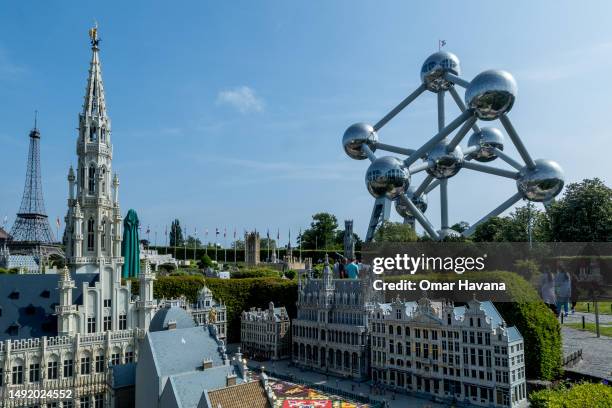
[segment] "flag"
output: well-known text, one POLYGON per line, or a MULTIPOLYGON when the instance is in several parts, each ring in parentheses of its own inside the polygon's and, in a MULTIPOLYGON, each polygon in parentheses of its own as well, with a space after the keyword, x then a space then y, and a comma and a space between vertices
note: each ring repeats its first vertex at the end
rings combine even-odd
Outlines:
POLYGON ((277 229, 277 240, 280 240, 280 231, 281 230, 277 229))
POLYGON ((219 230, 217 226, 216 228, 215 235, 218 236, 219 234, 219 230))
POLYGON ((234 232, 233 237, 235 241, 236 238, 236 228, 234 228, 234 232))
POLYGON ((269 241, 270 237, 269 228, 267 231, 267 238, 269 241))
POLYGON ((60 218, 58 216, 56 219, 56 224, 58 229, 60 228, 61 224, 60 218))
POLYGON ((225 226, 224 230, 224 234, 223 235, 225 239, 226 237, 227 230, 225 226))
MULTIPOLYGON (((147 226, 147 230, 146 233, 149 234, 150 232, 150 226, 147 226)), ((58 220, 58 225, 59 223, 59 218, 58 220)))
POLYGON ((197 229, 198 228, 195 228, 194 233, 194 234, 196 238, 198 234, 197 229))
POLYGON ((166 224, 165 229, 164 235, 167 236, 168 234, 168 229, 166 224))
POLYGON ((205 229, 205 235, 207 238, 208 234, 208 229, 205 229))

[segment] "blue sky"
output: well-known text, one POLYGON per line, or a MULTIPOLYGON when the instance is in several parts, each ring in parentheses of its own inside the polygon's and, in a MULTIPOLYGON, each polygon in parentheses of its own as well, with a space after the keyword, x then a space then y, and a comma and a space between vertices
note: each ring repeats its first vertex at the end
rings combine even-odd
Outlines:
MULTIPOLYGON (((563 165, 568 183, 597 175, 609 184, 611 171, 610 142, 612 39, 611 2, 530 1, 508 2, 307 1, 175 2, 158 1, 42 2, 3 2, 0 8, 0 146, 3 174, 0 180, 0 217, 8 216, 9 229, 20 204, 33 111, 38 108, 42 142, 42 170, 47 211, 51 219, 65 215, 68 167, 75 162, 76 120, 82 104, 90 53, 86 31, 96 19, 100 26, 102 64, 108 108, 113 124, 114 170, 121 176, 121 209, 134 208, 162 242, 164 226, 178 217, 189 232, 227 228, 229 236, 234 229, 281 230, 281 242, 309 224, 311 215, 322 210, 355 220, 356 230, 363 237, 373 202, 363 183, 367 162, 350 160, 341 149, 341 134, 354 121, 375 122, 418 85, 422 61, 437 49, 438 38, 447 40, 446 49, 459 55, 466 80, 491 67, 509 70, 518 81, 519 95, 510 117, 534 158, 551 158, 563 165)), ((450 183, 450 221, 475 221, 515 192, 514 182, 462 170, 450 183)), ((435 96, 428 92, 379 132, 382 142, 416 148, 436 132, 435 96)), ((438 193, 431 193, 428 214, 439 225, 438 193)), ((456 109, 449 109, 447 119, 457 115, 456 109)), ((517 158, 514 148, 508 144, 506 150, 517 158)))

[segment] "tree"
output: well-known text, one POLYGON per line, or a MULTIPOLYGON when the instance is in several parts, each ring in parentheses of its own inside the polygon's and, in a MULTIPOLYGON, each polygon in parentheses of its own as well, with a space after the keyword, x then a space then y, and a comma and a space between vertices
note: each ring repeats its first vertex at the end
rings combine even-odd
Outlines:
POLYGON ((612 242, 612 189, 608 187, 599 179, 594 179, 585 179, 579 183, 571 183, 566 188, 563 198, 552 204, 547 213, 549 224, 550 239, 554 241, 571 242, 612 242))
POLYGON ((234 249, 242 250, 245 249, 245 244, 244 240, 241 240, 240 239, 233 241, 231 244, 231 248, 234 249))
POLYGON ((200 268, 205 269, 213 266, 214 264, 210 257, 206 254, 200 257, 200 268))
POLYGON ((459 221, 461 222, 456 223, 449 228, 452 229, 460 233, 462 233, 467 230, 470 226, 468 222, 464 221, 459 221))
MULTIPOLYGON (((197 247, 200 247, 202 244, 199 238, 194 237, 190 235, 186 238, 186 243, 189 248, 193 248, 195 243, 196 248, 197 247)), ((184 245, 185 243, 185 242, 183 243, 184 245)))
POLYGON ((296 275, 296 271, 294 270, 288 269, 290 270, 285 271, 284 275, 287 279, 292 280, 294 279, 296 275))
POLYGON ((374 237, 374 242, 380 243, 383 242, 395 242, 399 243, 412 242, 416 242, 418 238, 416 232, 410 225, 397 222, 384 221, 375 232, 374 237))
POLYGON ((300 241, 303 249, 327 249, 335 244, 336 230, 338 226, 337 218, 333 215, 328 213, 317 213, 312 216, 313 221, 311 223, 310 228, 304 230, 298 238, 298 244, 300 241))
POLYGON ((472 239, 477 242, 529 242, 529 236, 530 222, 531 224, 531 237, 532 241, 537 241, 544 242, 548 240, 547 223, 546 216, 542 211, 538 210, 530 203, 526 206, 516 208, 509 216, 503 217, 492 217, 476 227, 472 239))
POLYGON ((274 239, 268 238, 262 238, 260 241, 260 249, 262 250, 266 250, 268 249, 268 245, 269 243, 269 248, 270 250, 274 250, 276 247, 276 242, 274 239))
MULTIPOLYGON (((345 230, 337 230, 335 234, 334 241, 334 245, 343 248, 344 242, 345 230)), ((353 231, 353 237, 355 244, 355 249, 356 251, 360 251, 362 247, 363 242, 359 236, 355 233, 353 231)))
POLYGON ((182 229, 180 225, 180 223, 178 219, 174 219, 176 220, 172 221, 170 233, 169 242, 171 247, 178 246, 182 246, 184 240, 183 237, 182 229))

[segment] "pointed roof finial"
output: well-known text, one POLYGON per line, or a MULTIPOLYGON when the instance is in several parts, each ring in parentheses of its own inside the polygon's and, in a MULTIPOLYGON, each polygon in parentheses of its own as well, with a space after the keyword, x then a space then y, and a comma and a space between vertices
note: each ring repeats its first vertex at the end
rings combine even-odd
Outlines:
POLYGON ((98 37, 98 25, 97 21, 94 21, 94 25, 93 27, 89 29, 89 32, 90 42, 93 48, 98 48, 99 41, 100 41, 98 37))
POLYGON ((37 120, 38 112, 39 111, 35 110, 34 121, 34 130, 37 130, 37 120))

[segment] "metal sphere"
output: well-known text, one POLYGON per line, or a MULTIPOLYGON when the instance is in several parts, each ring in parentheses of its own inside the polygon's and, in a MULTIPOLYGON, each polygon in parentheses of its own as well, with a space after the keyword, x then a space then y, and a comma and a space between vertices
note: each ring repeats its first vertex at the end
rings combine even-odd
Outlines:
POLYGON ((504 145, 504 137, 502 133, 499 129, 490 127, 482 127, 480 132, 476 132, 471 135, 468 141, 468 146, 477 148, 479 149, 470 154, 472 158, 480 162, 488 162, 498 158, 494 151, 495 148, 503 151, 504 145))
POLYGON ((555 161, 540 159, 535 161, 536 167, 531 169, 526 166, 519 172, 519 177, 517 181, 517 186, 518 190, 523 196, 527 200, 539 202, 545 202, 550 200, 560 193, 564 185, 564 174, 562 169, 555 161))
POLYGON ((457 56, 449 52, 440 51, 433 54, 424 61, 421 71, 421 80, 426 86, 428 90, 436 93, 443 90, 447 90, 454 84, 444 78, 444 74, 448 72, 458 76, 460 75, 460 63, 457 56))
MULTIPOLYGON (((406 199, 410 200, 423 214, 426 210, 428 205, 427 195, 424 193, 417 197, 414 196, 414 192, 415 188, 411 185, 405 193, 406 199)), ((403 218, 414 217, 409 207, 401 200, 397 199, 395 202, 395 208, 398 214, 403 218)))
POLYGON ((350 126, 344 133, 342 142, 346 154, 350 157, 357 160, 362 160, 367 158, 367 156, 362 150, 362 146, 365 144, 369 146, 372 151, 376 150, 375 146, 378 139, 377 133, 371 125, 363 123, 357 123, 350 126))
POLYGON ((376 198, 385 197, 394 200, 406 191, 410 182, 410 175, 407 168, 404 165, 402 161, 397 158, 389 156, 384 156, 377 159, 371 163, 367 170, 365 178, 366 186, 371 195, 376 198))
POLYGON ((487 70, 477 75, 470 83, 465 93, 465 101, 468 107, 474 110, 479 118, 483 120, 493 120, 510 111, 516 98, 518 89, 516 82, 509 72, 498 70, 487 70))
POLYGON ((463 154, 461 149, 458 145, 451 152, 447 152, 447 143, 440 143, 429 152, 424 160, 429 162, 430 166, 426 171, 430 175, 438 179, 442 179, 449 178, 457 174, 463 165, 463 154))

